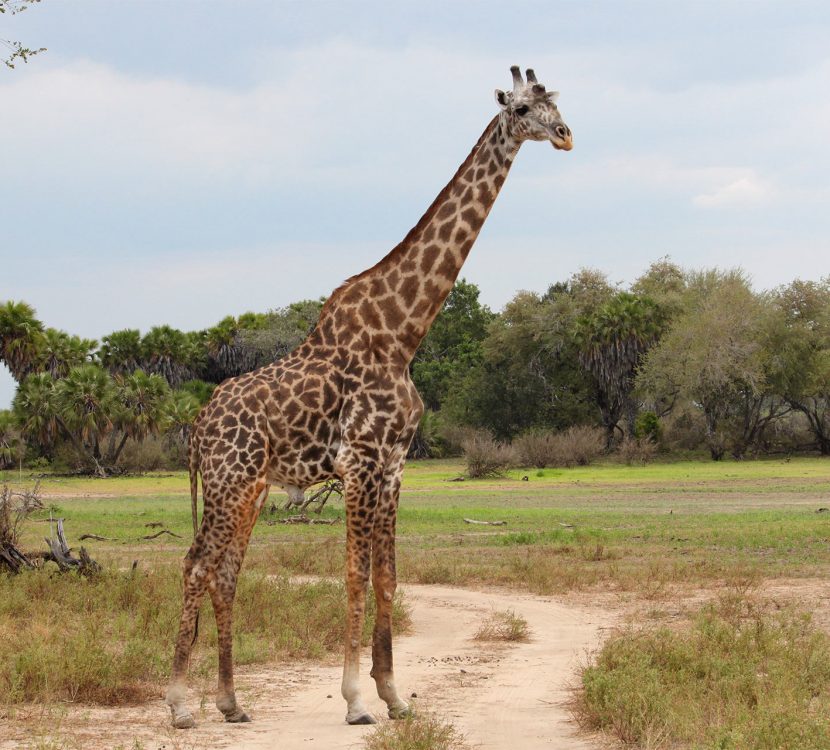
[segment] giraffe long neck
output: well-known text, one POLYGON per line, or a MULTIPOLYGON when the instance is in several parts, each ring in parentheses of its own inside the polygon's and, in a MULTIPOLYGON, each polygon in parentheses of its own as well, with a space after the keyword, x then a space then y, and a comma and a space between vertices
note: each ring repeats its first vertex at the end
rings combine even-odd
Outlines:
POLYGON ((411 360, 452 288, 457 277, 505 180, 520 145, 509 136, 503 117, 497 116, 489 124, 470 154, 416 225, 397 246, 373 267, 348 280, 333 293, 322 312, 318 329, 330 343, 349 343, 359 334, 373 350, 394 351, 406 364, 411 360))

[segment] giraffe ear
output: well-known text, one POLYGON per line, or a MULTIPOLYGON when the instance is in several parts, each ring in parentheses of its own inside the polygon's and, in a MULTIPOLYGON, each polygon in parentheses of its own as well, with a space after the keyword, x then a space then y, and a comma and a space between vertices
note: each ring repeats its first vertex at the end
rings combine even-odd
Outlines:
POLYGON ((495 98, 499 106, 502 110, 507 109, 509 102, 507 95, 504 91, 497 89, 495 91, 495 98))
POLYGON ((559 97, 559 93, 558 91, 554 91, 552 92, 548 92, 546 96, 547 96, 547 98, 550 103, 555 104, 557 101, 559 97))

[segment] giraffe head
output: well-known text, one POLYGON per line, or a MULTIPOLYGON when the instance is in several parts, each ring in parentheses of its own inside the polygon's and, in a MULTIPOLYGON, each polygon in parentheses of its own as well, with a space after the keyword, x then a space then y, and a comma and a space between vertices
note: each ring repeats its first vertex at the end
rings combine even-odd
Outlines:
POLYGON ((572 133, 564 122, 556 105, 559 92, 547 92, 544 85, 537 82, 534 71, 528 68, 526 72, 526 83, 522 78, 519 66, 512 66, 511 71, 513 78, 513 92, 506 92, 496 89, 496 100, 503 113, 509 133, 519 142, 527 140, 550 141, 554 148, 569 151, 572 147, 572 133))

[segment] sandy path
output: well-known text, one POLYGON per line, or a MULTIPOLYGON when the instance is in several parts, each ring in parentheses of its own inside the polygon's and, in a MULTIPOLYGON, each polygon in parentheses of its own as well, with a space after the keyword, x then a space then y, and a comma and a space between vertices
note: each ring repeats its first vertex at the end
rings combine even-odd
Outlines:
MULTIPOLYGON (((595 747, 588 740, 577 736, 564 704, 580 658, 598 643, 602 630, 613 624, 613 616, 596 609, 579 608, 550 599, 509 592, 497 593, 436 586, 403 586, 412 609, 413 635, 395 639, 396 679, 404 697, 417 692, 417 703, 451 720, 467 737, 470 744, 481 749, 577 750, 595 747), (490 611, 512 609, 527 620, 532 631, 529 643, 485 645, 470 639, 490 611)), ((340 666, 291 665, 255 671, 240 670, 236 683, 240 700, 255 720, 248 725, 226 725, 212 705, 212 689, 196 729, 185 732, 169 730, 167 709, 161 702, 138 708, 73 710, 61 720, 60 737, 69 737, 86 749, 132 748, 137 739, 146 750, 198 750, 202 748, 233 748, 237 750, 298 750, 302 749, 341 750, 360 748, 362 736, 371 729, 344 725, 345 704, 339 696, 340 666)), ((370 658, 368 652, 363 661, 362 688, 368 707, 380 716, 386 716, 369 674, 370 658)), ((0 741, 0 748, 25 747, 19 734, 8 742, 0 741)), ((198 706, 199 697, 194 693, 190 706, 198 706)))

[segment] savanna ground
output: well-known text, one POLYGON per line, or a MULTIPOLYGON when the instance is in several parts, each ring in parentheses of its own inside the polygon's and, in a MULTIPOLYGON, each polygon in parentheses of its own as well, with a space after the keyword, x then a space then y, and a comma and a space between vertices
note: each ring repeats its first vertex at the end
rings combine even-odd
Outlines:
MULTIPOLYGON (((455 481, 464 471, 459 461, 410 462, 406 470, 398 522, 399 576, 404 594, 395 614, 398 630, 397 671, 410 668, 422 717, 441 716, 462 730, 446 738, 446 725, 402 728, 401 734, 436 731, 432 739, 364 734, 371 748, 458 747, 463 732, 472 746, 509 747, 510 728, 502 745, 491 720, 505 694, 529 705, 520 723, 531 727, 522 747, 576 747, 624 741, 645 748, 829 748, 830 668, 830 607, 824 582, 830 572, 830 511, 830 464, 823 459, 796 458, 722 463, 688 460, 629 467, 613 463, 570 469, 518 470, 498 479, 455 481), (504 526, 469 525, 464 519, 507 522, 504 526), (487 632, 503 634, 496 645, 486 642, 487 632)), ((97 580, 79 581, 48 572, 0 580, 0 747, 64 748, 259 747, 279 736, 281 747, 327 747, 325 720, 346 746, 359 746, 361 735, 340 724, 339 662, 344 598, 342 587, 344 525, 282 525, 283 512, 263 512, 250 545, 237 606, 236 647, 240 690, 258 718, 247 736, 218 725, 213 703, 215 636, 207 605, 192 670, 195 704, 205 707, 195 734, 159 734, 168 717, 161 701, 181 599, 178 567, 192 533, 185 473, 102 480, 54 477, 41 483, 46 504, 25 526, 21 548, 42 549, 51 516, 64 518, 70 544, 87 532, 109 540, 83 542, 107 572, 97 580), (269 707, 276 694, 304 730, 295 736, 283 732, 290 717, 269 707), (163 527, 179 536, 141 540, 163 527)), ((325 507, 322 518, 342 518, 341 503, 325 507)), ((31 485, 31 479, 10 472, 1 481, 31 485)))

